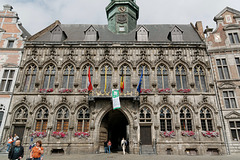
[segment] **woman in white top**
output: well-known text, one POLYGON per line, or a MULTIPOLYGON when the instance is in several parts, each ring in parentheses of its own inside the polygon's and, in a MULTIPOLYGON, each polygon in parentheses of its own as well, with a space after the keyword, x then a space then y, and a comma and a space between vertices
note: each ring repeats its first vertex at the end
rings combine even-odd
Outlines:
POLYGON ((125 151, 127 143, 127 142, 123 137, 121 143, 121 144, 123 151, 123 155, 125 155, 125 151))

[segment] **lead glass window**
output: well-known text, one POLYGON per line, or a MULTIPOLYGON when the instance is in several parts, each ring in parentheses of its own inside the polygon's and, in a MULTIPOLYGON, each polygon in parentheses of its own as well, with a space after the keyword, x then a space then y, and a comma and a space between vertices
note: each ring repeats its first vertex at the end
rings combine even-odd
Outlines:
POLYGON ((195 83, 196 87, 199 92, 206 92, 207 90, 206 84, 205 73, 204 69, 200 66, 199 65, 195 67, 194 70, 195 83))
POLYGON ((5 106, 2 104, 0 104, 0 128, 2 123, 2 122, 5 110, 5 106))
POLYGON ((177 89, 187 89, 187 72, 186 68, 182 65, 181 64, 177 66, 176 67, 176 75, 177 89))
POLYGON ((204 107, 203 107, 200 112, 200 116, 202 129, 204 131, 213 131, 213 124, 212 120, 213 121, 211 112, 208 108, 204 107))
POLYGON ((63 74, 63 83, 62 88, 66 88, 71 89, 73 88, 74 78, 74 74, 75 70, 73 65, 72 64, 68 64, 64 69, 63 74))
POLYGON ((56 131, 61 132, 59 131, 68 132, 69 124, 69 111, 67 107, 60 107, 62 108, 58 109, 56 117, 57 123, 56 127, 56 131))
POLYGON ((89 68, 90 66, 90 70, 91 82, 93 82, 93 67, 89 65, 85 65, 87 66, 83 67, 82 74, 82 87, 80 88, 84 89, 88 88, 88 74, 89 68))
POLYGON ((157 74, 158 88, 160 89, 164 89, 169 88, 168 83, 168 70, 166 66, 164 65, 159 65, 157 69, 157 74))
POLYGON ((56 71, 56 67, 54 65, 50 65, 48 66, 47 66, 44 72, 44 85, 43 87, 44 89, 53 88, 54 84, 56 71))
POLYGON ((128 65, 125 65, 121 66, 119 71, 120 75, 120 81, 119 85, 121 82, 121 78, 123 73, 124 83, 124 89, 123 93, 130 93, 131 91, 131 70, 129 66, 128 65))
POLYGON ((140 122, 151 122, 151 118, 152 120, 151 115, 151 110, 147 107, 143 107, 140 111, 140 122))
POLYGON ((183 107, 180 111, 180 116, 181 130, 188 131, 192 131, 192 117, 190 109, 186 107, 183 107))
POLYGON ((111 92, 112 86, 111 87, 112 79, 112 70, 111 66, 106 64, 107 65, 104 65, 101 69, 101 86, 100 84, 101 91, 102 93, 106 92, 107 93, 111 92))
POLYGON ((23 106, 24 107, 20 107, 15 113, 14 118, 14 122, 21 122, 26 123, 27 122, 28 114, 28 109, 27 108, 23 106))
POLYGON ((148 67, 146 66, 148 65, 141 65, 139 68, 139 74, 138 72, 139 76, 140 79, 142 72, 143 70, 143 76, 141 88, 146 89, 150 89, 150 71, 148 67))
POLYGON ((160 127, 161 131, 172 131, 172 115, 171 110, 167 107, 163 107, 160 111, 160 127))
POLYGON ((49 113, 47 108, 46 107, 42 107, 39 109, 38 110, 36 114, 36 118, 35 131, 46 132, 47 130, 48 119, 49 113))
POLYGON ((86 107, 82 107, 84 108, 79 109, 77 116, 77 123, 78 121, 77 126, 77 131, 80 132, 89 132, 89 126, 90 116, 89 109, 86 107))
POLYGON ((36 65, 32 64, 33 65, 29 65, 25 72, 25 76, 24 87, 24 92, 30 92, 34 91, 36 78, 37 70, 37 69, 36 65))

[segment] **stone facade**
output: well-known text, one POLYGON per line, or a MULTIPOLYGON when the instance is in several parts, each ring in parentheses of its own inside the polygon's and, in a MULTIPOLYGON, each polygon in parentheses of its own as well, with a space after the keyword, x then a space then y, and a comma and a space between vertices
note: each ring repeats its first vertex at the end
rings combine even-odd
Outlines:
POLYGON ((13 90, 18 71, 18 67, 20 64, 22 54, 24 45, 24 40, 25 36, 29 35, 22 26, 22 25, 18 20, 19 18, 16 12, 12 11, 12 6, 8 5, 4 5, 4 10, 0 10, 0 85, 0 140, 2 137, 3 129, 7 115, 11 100, 13 90))
POLYGON ((239 130, 240 124, 240 115, 239 104, 240 100, 239 79, 240 74, 239 65, 239 55, 240 45, 239 41, 240 29, 240 12, 228 7, 227 7, 218 14, 214 19, 218 27, 213 31, 213 29, 208 28, 204 31, 207 35, 206 42, 208 47, 208 51, 210 55, 214 73, 216 78, 215 78, 219 104, 221 108, 221 117, 223 120, 224 126, 226 133, 226 141, 229 149, 231 153, 238 152, 240 151, 239 137, 240 135, 239 130))
POLYGON ((6 124, 4 136, 18 132, 23 141, 23 145, 28 148, 30 141, 30 135, 34 131, 43 131, 47 135, 42 139, 45 149, 45 154, 60 152, 67 154, 82 153, 97 153, 103 151, 103 142, 109 138, 113 143, 112 149, 116 151, 120 149, 120 141, 122 137, 127 138, 129 143, 128 152, 134 154, 145 152, 150 148, 154 152, 161 155, 168 154, 182 155, 187 154, 193 155, 214 154, 226 154, 221 121, 217 104, 212 71, 209 57, 206 51, 206 46, 201 35, 192 24, 184 25, 139 25, 130 34, 115 34, 108 30, 108 26, 102 25, 65 25, 57 21, 45 29, 29 38, 26 43, 14 92, 6 124), (124 92, 120 94, 121 109, 112 111, 111 90, 120 88, 120 80, 123 72, 125 85, 124 92), (87 93, 87 75, 89 66, 94 89, 91 93, 87 93), (62 131, 68 134, 65 138, 57 138, 53 136, 55 131, 62 131), (139 96, 137 88, 141 74, 143 75, 142 92, 139 96), (85 136, 75 137, 76 132, 84 132, 85 136))

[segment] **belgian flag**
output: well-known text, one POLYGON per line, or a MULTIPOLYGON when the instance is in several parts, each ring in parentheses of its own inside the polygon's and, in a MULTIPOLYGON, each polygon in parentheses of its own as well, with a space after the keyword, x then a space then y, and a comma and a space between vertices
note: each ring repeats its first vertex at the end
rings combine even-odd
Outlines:
POLYGON ((121 78, 120 87, 121 93, 123 93, 124 87, 124 77, 123 66, 122 69, 122 74, 121 78))

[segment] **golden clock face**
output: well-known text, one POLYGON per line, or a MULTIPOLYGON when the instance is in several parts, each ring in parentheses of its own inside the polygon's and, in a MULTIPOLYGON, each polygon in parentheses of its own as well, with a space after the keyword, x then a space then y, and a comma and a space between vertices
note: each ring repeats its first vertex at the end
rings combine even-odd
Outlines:
POLYGON ((121 6, 118 8, 120 12, 125 12, 126 10, 127 9, 123 6, 121 6))

